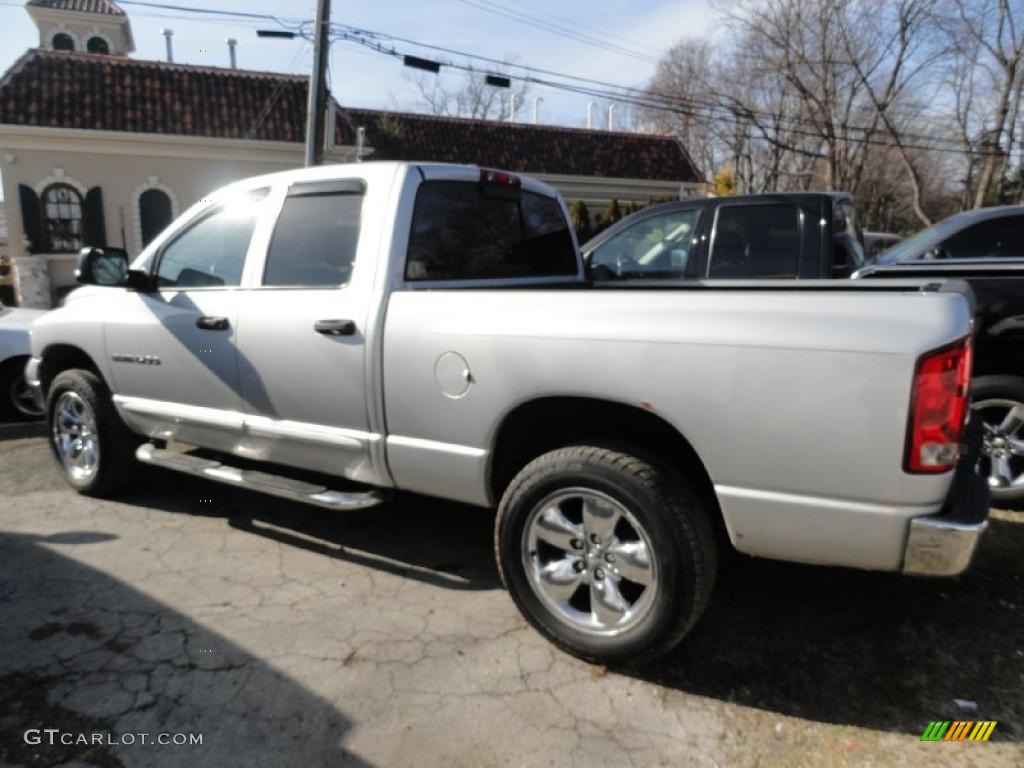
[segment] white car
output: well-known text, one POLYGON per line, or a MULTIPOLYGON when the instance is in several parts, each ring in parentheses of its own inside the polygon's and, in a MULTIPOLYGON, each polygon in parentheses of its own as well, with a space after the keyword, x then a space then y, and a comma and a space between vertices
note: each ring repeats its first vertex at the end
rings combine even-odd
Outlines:
POLYGON ((31 419, 42 418, 43 412, 35 402, 32 391, 25 379, 24 370, 29 358, 30 348, 29 327, 32 321, 43 314, 42 310, 18 309, 10 308, 0 305, 0 418, 31 419))

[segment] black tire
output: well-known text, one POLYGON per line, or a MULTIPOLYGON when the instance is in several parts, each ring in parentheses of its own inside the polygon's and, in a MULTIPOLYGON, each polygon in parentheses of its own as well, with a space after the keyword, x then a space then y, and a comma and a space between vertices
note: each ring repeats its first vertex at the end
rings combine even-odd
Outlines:
POLYGON ((142 439, 127 428, 114 407, 109 389, 101 377, 89 370, 71 369, 59 373, 51 383, 47 396, 47 420, 51 447, 66 480, 75 490, 84 495, 103 497, 108 496, 130 483, 138 464, 134 455, 142 439), (68 468, 57 445, 56 411, 62 395, 73 392, 93 411, 95 423, 95 433, 98 439, 98 456, 95 470, 88 477, 76 477, 68 468))
MULTIPOLYGON (((1001 420, 1000 416, 1008 411, 1009 407, 994 405, 986 408, 986 403, 1009 403, 1024 404, 1024 378, 1010 375, 987 375, 977 377, 972 381, 971 388, 972 407, 988 426, 997 426, 1001 420)), ((994 506, 1019 506, 1024 504, 1024 483, 1017 487, 1000 487, 990 484, 990 496, 994 506)), ((1024 474, 1024 456, 1012 456, 1011 461, 1013 475, 1024 474)), ((983 455, 982 468, 984 472, 991 472, 991 461, 983 455)), ((1018 429, 1015 434, 1019 439, 1024 440, 1024 429, 1018 429)), ((991 439, 987 434, 986 443, 991 439)))
POLYGON ((540 456, 520 471, 507 488, 500 503, 495 530, 495 549, 501 576, 519 610, 535 628, 560 648, 587 661, 608 665, 641 664, 660 656, 678 644, 701 616, 712 592, 717 569, 717 547, 706 503, 679 472, 631 447, 615 448, 586 445, 562 448, 540 456), (560 491, 580 488, 596 491, 623 506, 645 530, 657 571, 656 586, 641 620, 616 635, 596 635, 573 627, 544 602, 531 582, 526 528, 538 504, 560 491))
POLYGON ((24 369, 28 360, 27 356, 5 360, 0 367, 0 418, 11 419, 23 421, 38 420, 43 418, 43 412, 35 409, 34 405, 21 401, 17 396, 24 383, 24 369))

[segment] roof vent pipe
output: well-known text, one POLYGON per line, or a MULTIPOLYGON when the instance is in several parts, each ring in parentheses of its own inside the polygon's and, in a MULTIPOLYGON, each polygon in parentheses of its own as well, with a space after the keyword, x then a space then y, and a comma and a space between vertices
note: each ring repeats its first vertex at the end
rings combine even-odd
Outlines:
POLYGON ((609 104, 607 107, 607 131, 614 131, 614 114, 615 104, 609 104))
POLYGON ((587 129, 593 129, 594 125, 594 110, 597 106, 595 102, 592 101, 588 103, 587 114, 587 129))
POLYGON ((228 38, 226 42, 229 48, 230 64, 231 69, 237 69, 237 58, 236 53, 237 39, 232 38, 228 38))
POLYGON ((160 30, 165 38, 166 46, 166 53, 167 63, 174 63, 173 52, 173 43, 172 45, 173 30, 168 28, 160 30))
POLYGON ((535 125, 540 123, 540 104, 544 101, 543 97, 535 96, 533 102, 533 122, 535 125))

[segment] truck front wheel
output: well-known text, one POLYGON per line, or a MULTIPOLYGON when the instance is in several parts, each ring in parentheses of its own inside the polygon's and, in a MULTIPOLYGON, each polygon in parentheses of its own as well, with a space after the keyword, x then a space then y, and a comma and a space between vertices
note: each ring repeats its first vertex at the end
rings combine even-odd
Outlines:
POLYGON ((704 611, 713 587, 717 567, 716 543, 705 502, 677 471, 637 451, 595 446, 573 446, 549 452, 532 461, 511 481, 500 503, 494 543, 502 577, 520 611, 534 627, 562 649, 589 661, 606 664, 641 663, 663 654, 680 642, 704 611))
POLYGON ((128 483, 136 466, 134 451, 142 440, 130 432, 119 416, 112 402, 109 389, 99 376, 88 370, 74 369, 61 372, 54 379, 47 394, 47 417, 51 447, 69 484, 81 494, 96 496, 107 495, 128 483))

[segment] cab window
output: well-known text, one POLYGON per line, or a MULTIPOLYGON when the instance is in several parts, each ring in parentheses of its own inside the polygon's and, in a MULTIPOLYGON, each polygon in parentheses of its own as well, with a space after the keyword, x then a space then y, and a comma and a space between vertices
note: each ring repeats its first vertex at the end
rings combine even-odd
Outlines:
POLYGON ((936 255, 940 258, 959 259, 1024 258, 1024 216, 1009 216, 980 222, 961 231, 942 242, 936 255))
POLYGON ((300 185, 292 189, 284 201, 269 248, 262 282, 263 286, 292 287, 336 287, 349 283, 359 238, 363 187, 361 182, 344 182, 300 185))
POLYGON ((266 197, 266 189, 245 195, 206 214, 163 247, 159 256, 156 273, 158 288, 193 288, 234 287, 240 284, 246 256, 261 207, 255 204, 266 197))
POLYGON ((405 276, 407 280, 454 280, 572 276, 578 273, 577 255, 563 210, 557 199, 526 191, 506 195, 488 194, 481 184, 445 181, 430 181, 422 183, 417 194, 408 248, 405 276))
POLYGON ((800 249, 799 211, 794 205, 781 203, 724 205, 719 210, 715 223, 708 278, 793 278, 797 277, 800 249))
POLYGON ((845 201, 839 201, 834 204, 833 225, 833 255, 832 276, 838 278, 848 277, 856 270, 863 266, 865 262, 865 254, 862 234, 860 230, 854 206, 845 201))
POLYGON ((636 221, 593 250, 590 261, 590 273, 596 279, 639 277, 682 277, 686 270, 699 216, 699 209, 684 209, 647 216, 636 221))

